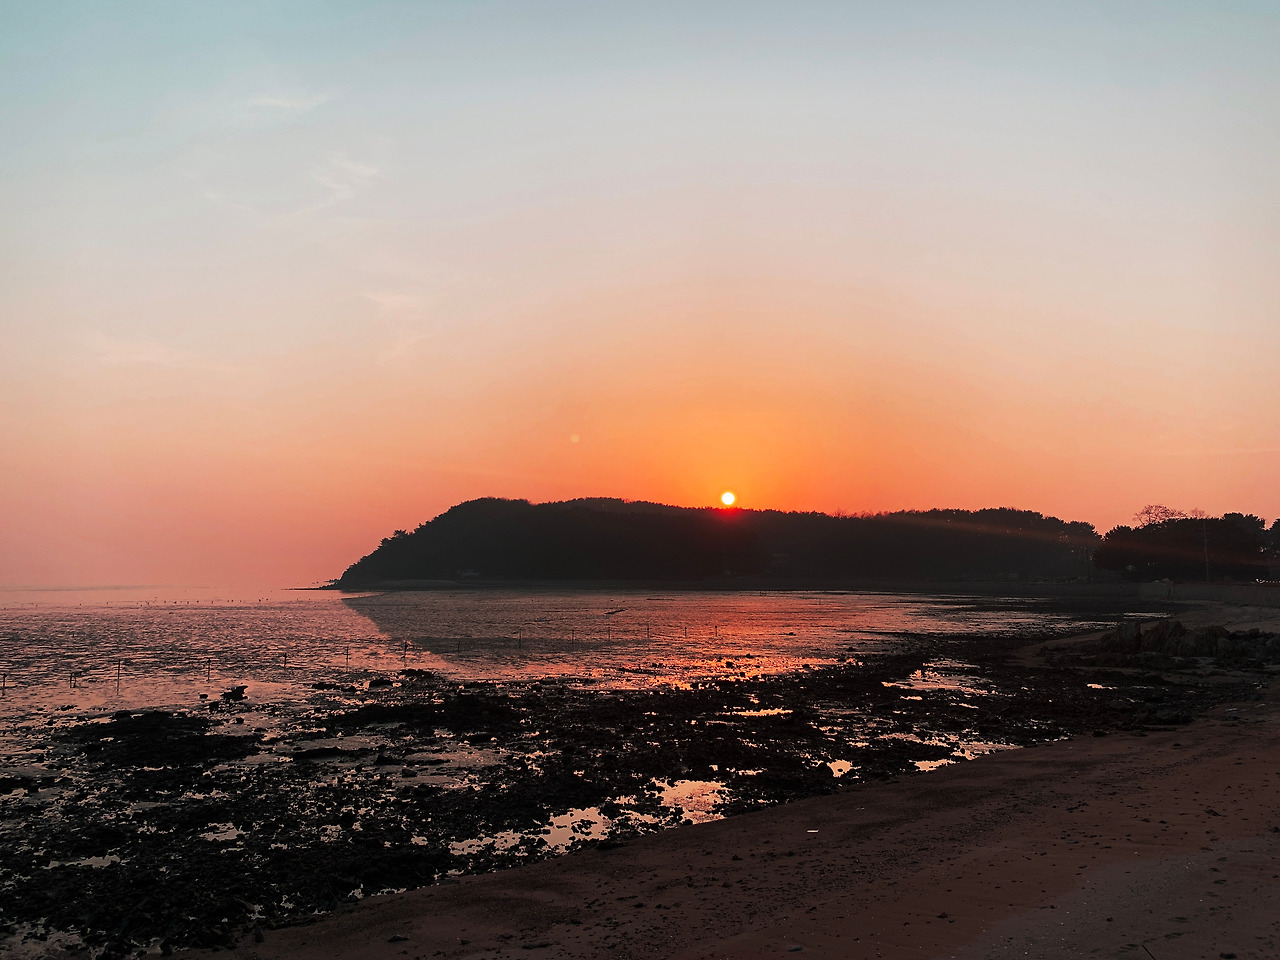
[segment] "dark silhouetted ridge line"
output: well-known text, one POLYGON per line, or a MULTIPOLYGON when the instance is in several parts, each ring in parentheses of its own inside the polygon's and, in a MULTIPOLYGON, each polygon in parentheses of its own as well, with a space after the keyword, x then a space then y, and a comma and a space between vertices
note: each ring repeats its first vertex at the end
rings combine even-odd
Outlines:
POLYGON ((857 516, 738 509, 688 508, 601 498, 537 504, 526 501, 487 498, 461 503, 411 532, 398 531, 346 570, 334 585, 345 588, 431 581, 561 580, 566 581, 703 581, 733 577, 775 578, 783 581, 906 579, 933 580, 1072 580, 1089 578, 1091 555, 1101 541, 1091 524, 1065 521, 1032 511, 1010 509, 913 511, 857 516))

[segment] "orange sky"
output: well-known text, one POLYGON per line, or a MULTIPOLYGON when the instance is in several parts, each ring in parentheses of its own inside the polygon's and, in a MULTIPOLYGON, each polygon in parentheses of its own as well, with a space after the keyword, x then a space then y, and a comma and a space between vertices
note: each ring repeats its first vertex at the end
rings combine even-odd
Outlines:
POLYGON ((783 22, 763 7, 734 20, 672 9, 495 19, 478 4, 450 17, 392 8, 366 21, 327 7, 297 36, 248 6, 158 23, 162 45, 137 22, 29 14, 8 33, 0 183, 0 585, 303 584, 334 576, 394 528, 415 526, 464 498, 616 496, 702 506, 732 488, 744 507, 862 511, 941 506, 1030 508, 1107 528, 1149 503, 1280 515, 1280 284, 1276 137, 1276 18, 1226 18, 1190 4, 1157 23, 1093 13, 1006 11, 996 27, 962 4, 927 23, 816 7, 783 22))

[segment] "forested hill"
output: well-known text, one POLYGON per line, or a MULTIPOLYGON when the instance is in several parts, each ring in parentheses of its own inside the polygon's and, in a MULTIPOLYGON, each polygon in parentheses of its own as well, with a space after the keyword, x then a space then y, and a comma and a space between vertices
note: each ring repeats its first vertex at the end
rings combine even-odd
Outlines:
POLYGON ((411 532, 398 531, 345 571, 336 584, 350 589, 395 581, 448 580, 596 580, 695 581, 727 576, 757 576, 799 581, 831 578, 950 580, 1029 579, 1072 579, 1087 575, 1089 555, 1100 541, 1091 525, 1013 509, 913 511, 852 517, 737 509, 685 508, 608 499, 590 499, 538 504, 520 500, 482 499, 459 504, 411 532))

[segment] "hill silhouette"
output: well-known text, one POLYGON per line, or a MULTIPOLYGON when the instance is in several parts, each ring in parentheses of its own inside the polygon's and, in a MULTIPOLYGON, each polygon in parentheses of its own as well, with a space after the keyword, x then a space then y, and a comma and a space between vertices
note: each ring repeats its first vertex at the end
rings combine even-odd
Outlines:
POLYGON ((1007 509, 910 511, 860 516, 736 509, 690 508, 600 498, 536 504, 524 500, 482 499, 461 503, 411 532, 400 530, 342 573, 335 586, 357 588, 399 581, 456 580, 604 580, 697 581, 728 576, 755 576, 797 581, 823 579, 891 580, 1076 579, 1088 574, 1090 555, 1101 541, 1091 524, 1065 521, 1030 511, 1007 509))

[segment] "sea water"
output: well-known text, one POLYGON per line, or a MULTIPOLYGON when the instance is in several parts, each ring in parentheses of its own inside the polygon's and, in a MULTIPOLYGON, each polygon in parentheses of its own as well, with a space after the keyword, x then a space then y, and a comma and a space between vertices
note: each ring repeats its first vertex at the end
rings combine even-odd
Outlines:
MULTIPOLYGON (((475 587, 394 593, 170 591, 0 592, 0 841, 26 867, 11 869, 3 891, 37 891, 37 909, 79 886, 102 891, 98 871, 113 871, 140 898, 150 882, 201 891, 198 923, 219 923, 223 884, 231 883, 242 903, 294 918, 328 906, 312 882, 317 872, 339 897, 398 889, 427 877, 488 870, 602 840, 693 822, 891 771, 925 770, 1012 745, 980 709, 1026 689, 1019 674, 983 668, 982 643, 955 643, 956 638, 1058 636, 1102 625, 1056 601, 844 591, 740 592, 629 590, 524 590, 475 587), (439 726, 395 722, 423 706, 505 703, 520 723, 478 728, 441 713, 439 726), (349 858, 395 847, 398 868, 368 888, 350 875, 349 858), (139 724, 159 738, 184 730, 209 731, 139 758, 139 724), (609 747, 578 750, 583 716, 599 716, 609 747), (806 691, 837 690, 846 679, 853 694, 809 699, 806 691), (238 737, 252 747, 242 755, 215 751, 238 737), (471 681, 493 681, 494 689, 456 689, 471 681)), ((34 929, 49 922, 38 912, 20 917, 34 929)))
POLYGON ((1098 626, 1024 599, 834 591, 745 592, 470 588, 354 594, 325 591, 282 591, 244 596, 228 591, 135 589, 0 592, 0 718, 38 712, 190 707, 241 685, 258 702, 300 702, 314 694, 316 683, 361 684, 405 670, 424 670, 461 681, 554 678, 608 688, 691 684, 706 679, 771 675, 844 661, 923 634, 1021 636, 1098 626))

